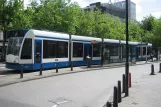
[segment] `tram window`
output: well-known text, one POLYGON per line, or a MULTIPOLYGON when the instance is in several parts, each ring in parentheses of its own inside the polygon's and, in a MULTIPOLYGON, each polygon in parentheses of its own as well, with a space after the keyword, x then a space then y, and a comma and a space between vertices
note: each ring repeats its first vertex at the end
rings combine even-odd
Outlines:
POLYGON ((61 58, 68 57, 68 42, 59 41, 45 40, 43 42, 43 58, 61 58))
POLYGON ((126 57, 126 46, 124 44, 122 47, 122 53, 123 57, 126 57))
POLYGON ((141 47, 138 47, 138 55, 141 56, 141 47))
POLYGON ((58 51, 57 57, 60 58, 68 57, 68 42, 58 41, 57 44, 58 42, 58 46, 57 53, 58 51))
POLYGON ((101 50, 101 45, 99 44, 94 44, 93 47, 93 57, 100 57, 101 55, 100 48, 101 50))
POLYGON ((110 46, 110 56, 119 56, 119 47, 117 46, 112 45, 114 46, 110 46))
POLYGON ((143 47, 143 55, 146 55, 146 47, 143 47))
POLYGON ((55 41, 48 40, 44 40, 43 43, 43 58, 56 58, 56 48, 57 42, 55 41))
POLYGON ((147 55, 150 55, 151 51, 151 48, 149 46, 147 49, 147 55))
POLYGON ((132 45, 130 48, 130 54, 131 52, 133 56, 135 53, 134 47, 132 45))
POLYGON ((23 30, 19 30, 21 31, 18 31, 18 36, 21 37, 25 35, 23 30))
POLYGON ((32 39, 30 39, 26 38, 23 45, 21 55, 21 59, 31 59, 32 57, 32 39))
POLYGON ((73 42, 73 57, 83 57, 83 43, 79 43, 73 42))

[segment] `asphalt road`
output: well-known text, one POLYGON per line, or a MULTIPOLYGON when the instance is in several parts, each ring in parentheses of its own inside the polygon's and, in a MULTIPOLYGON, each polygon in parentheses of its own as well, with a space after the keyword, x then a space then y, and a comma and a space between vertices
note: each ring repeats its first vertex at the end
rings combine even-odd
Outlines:
MULTIPOLYGON (((70 74, 58 76, 37 80, 26 82, 11 85, 3 87, 0 88, 0 107, 102 107, 108 99, 112 92, 113 86, 116 85, 118 80, 122 80, 122 74, 125 73, 125 67, 120 67, 122 68, 104 69, 100 70, 90 71, 79 73, 70 74)), ((151 67, 150 69, 150 66, 152 66, 148 64, 146 65, 130 66, 130 71, 132 74, 132 80, 133 82, 138 78, 144 74, 150 74, 151 67)), ((155 63, 155 68, 157 72, 159 65, 158 63, 155 63)))

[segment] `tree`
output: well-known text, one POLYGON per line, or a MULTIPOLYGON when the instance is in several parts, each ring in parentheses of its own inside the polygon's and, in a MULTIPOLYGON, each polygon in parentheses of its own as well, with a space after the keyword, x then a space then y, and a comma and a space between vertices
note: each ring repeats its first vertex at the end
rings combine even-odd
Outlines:
POLYGON ((153 36, 152 34, 153 39, 152 37, 152 42, 154 47, 161 47, 161 19, 160 17, 157 21, 156 26, 154 27, 153 36))
POLYGON ((154 18, 151 14, 150 16, 144 17, 144 18, 141 22, 141 28, 145 30, 146 31, 152 31, 154 28, 156 24, 156 21, 155 16, 154 18))
POLYGON ((14 9, 13 5, 11 4, 15 1, 11 0, 9 1, 5 0, 1 0, 0 5, 0 11, 1 15, 0 16, 0 28, 3 32, 3 40, 4 38, 3 43, 2 54, 3 52, 1 60, 2 59, 4 62, 5 58, 5 49, 6 35, 5 35, 7 30, 10 29, 10 25, 13 20, 13 16, 15 12, 14 9))
POLYGON ((12 29, 27 29, 32 28, 32 15, 33 15, 31 10, 29 9, 24 10, 26 9, 24 9, 22 0, 16 0, 8 2, 11 4, 9 5, 12 5, 14 11, 12 12, 14 13, 12 17, 13 21, 12 19, 12 29))
POLYGON ((129 36, 131 41, 141 41, 145 39, 142 39, 144 36, 143 28, 142 30, 140 26, 139 25, 139 24, 132 22, 134 21, 129 21, 129 36))

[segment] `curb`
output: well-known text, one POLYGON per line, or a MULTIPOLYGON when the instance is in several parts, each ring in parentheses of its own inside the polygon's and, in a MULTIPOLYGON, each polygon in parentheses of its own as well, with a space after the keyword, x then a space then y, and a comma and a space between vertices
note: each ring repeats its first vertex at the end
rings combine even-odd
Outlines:
MULTIPOLYGON (((94 68, 88 69, 77 71, 66 72, 66 73, 55 74, 44 76, 40 76, 32 78, 26 79, 22 79, 18 78, 21 80, 17 80, 2 84, 0 84, 0 87, 2 87, 14 84, 24 82, 36 80, 40 79, 44 79, 45 78, 57 76, 70 74, 79 73, 89 71, 93 71, 97 70, 106 69, 116 68, 125 67, 125 64, 120 64, 120 65, 106 66, 100 67, 96 68, 98 67, 94 68)), ((152 64, 150 63, 144 63, 142 64, 131 64, 133 65, 130 64, 129 66, 135 66, 139 65, 152 64)), ((158 62, 154 62, 152 63, 156 63, 158 62)))
POLYGON ((35 78, 24 79, 18 78, 21 80, 17 80, 2 84, 0 84, 0 87, 2 87, 14 84, 24 82, 35 80, 46 78, 51 77, 63 75, 71 74, 84 72, 89 71, 93 71, 103 69, 108 69, 115 68, 124 67, 122 66, 111 66, 113 67, 108 67, 104 68, 106 67, 98 68, 89 69, 78 71, 73 71, 64 73, 56 74, 55 74, 44 76, 35 77, 35 78))

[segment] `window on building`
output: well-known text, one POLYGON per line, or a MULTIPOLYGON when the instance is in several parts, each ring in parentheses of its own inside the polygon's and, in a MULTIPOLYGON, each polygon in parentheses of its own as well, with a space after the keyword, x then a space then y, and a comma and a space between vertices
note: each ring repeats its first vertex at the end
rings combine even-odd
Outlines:
POLYGON ((101 55, 101 44, 94 44, 93 47, 93 57, 100 57, 101 55))
POLYGON ((21 59, 31 59, 32 57, 32 39, 26 38, 23 45, 21 55, 21 59))
POLYGON ((73 42, 73 57, 83 57, 83 43, 81 43, 73 42))

